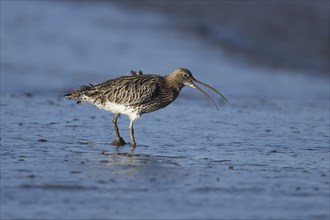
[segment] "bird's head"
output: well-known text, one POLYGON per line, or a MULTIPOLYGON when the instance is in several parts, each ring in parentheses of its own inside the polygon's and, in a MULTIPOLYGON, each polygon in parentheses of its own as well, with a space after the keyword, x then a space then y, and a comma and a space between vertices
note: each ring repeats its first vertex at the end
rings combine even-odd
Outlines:
POLYGON ((192 74, 188 69, 182 68, 178 68, 174 70, 174 71, 170 76, 174 78, 176 82, 180 84, 182 87, 185 86, 189 86, 199 91, 205 95, 215 106, 217 109, 218 110, 219 110, 218 107, 214 101, 208 94, 195 84, 196 83, 198 83, 210 89, 219 95, 226 101, 228 100, 218 91, 214 88, 209 85, 198 80, 194 78, 192 74))

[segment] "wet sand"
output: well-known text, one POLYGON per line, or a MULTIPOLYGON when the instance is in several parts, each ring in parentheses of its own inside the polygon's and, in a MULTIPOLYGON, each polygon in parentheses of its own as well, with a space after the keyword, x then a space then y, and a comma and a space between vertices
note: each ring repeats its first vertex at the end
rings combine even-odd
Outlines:
MULTIPOLYGON (((224 52, 200 40, 198 36, 188 36, 172 28, 168 21, 156 13, 133 14, 115 6, 62 4, 33 2, 6 3, 6 10, 2 11, 1 62, 1 219, 222 219, 329 219, 329 124, 329 79, 318 74, 303 74, 299 71, 261 67, 234 60, 224 52), (96 83, 127 73, 132 69, 140 69, 147 73, 168 73, 178 66, 188 67, 196 78, 206 82, 218 89, 229 99, 228 103, 224 103, 208 90, 221 106, 219 113, 204 96, 190 88, 184 88, 178 99, 165 109, 146 115, 135 123, 135 137, 138 145, 134 156, 128 154, 130 146, 116 148, 110 145, 114 135, 110 114, 89 105, 77 104, 64 100, 63 96, 68 90, 83 84, 96 83)), ((123 115, 118 122, 124 139, 128 141, 128 119, 123 115)))

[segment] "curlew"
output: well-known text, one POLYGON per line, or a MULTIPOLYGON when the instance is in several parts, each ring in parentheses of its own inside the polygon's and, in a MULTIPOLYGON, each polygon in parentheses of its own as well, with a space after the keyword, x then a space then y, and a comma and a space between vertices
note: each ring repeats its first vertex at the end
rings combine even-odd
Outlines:
POLYGON ((118 117, 122 114, 128 115, 130 122, 129 126, 130 142, 133 150, 135 149, 136 145, 134 134, 133 124, 136 119, 140 118, 143 114, 155 111, 165 107, 175 100, 184 86, 189 86, 200 91, 202 93, 213 103, 218 111, 218 107, 212 98, 194 83, 198 83, 212 90, 219 95, 227 102, 226 98, 222 94, 212 87, 194 78, 192 74, 188 69, 182 68, 177 68, 169 75, 162 76, 151 74, 143 74, 142 71, 137 72, 131 71, 131 76, 124 76, 114 79, 112 79, 100 84, 94 85, 83 86, 77 89, 70 91, 65 96, 66 99, 72 99, 77 101, 77 103, 83 102, 92 104, 101 109, 112 112, 114 114, 112 121, 114 125, 114 129, 117 137, 112 141, 112 145, 118 146, 122 146, 126 144, 120 134, 117 124, 118 117))

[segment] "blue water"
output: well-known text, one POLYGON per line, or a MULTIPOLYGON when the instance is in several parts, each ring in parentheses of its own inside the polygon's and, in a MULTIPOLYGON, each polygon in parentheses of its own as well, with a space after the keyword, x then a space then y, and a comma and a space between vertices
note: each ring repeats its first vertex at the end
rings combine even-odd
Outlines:
MULTIPOLYGON (((150 12, 135 14, 109 4, 81 4, 26 2, 7 2, 1 2, 1 205, 1 219, 176 219, 329 219, 329 125, 329 91, 328 78, 315 74, 306 74, 290 70, 261 67, 238 61, 227 55, 223 51, 204 42, 198 37, 173 29, 170 22, 157 13, 150 12), (135 133, 137 148, 133 156, 128 154, 130 146, 116 148, 110 145, 114 135, 110 114, 92 106, 66 101, 62 97, 68 90, 84 84, 101 82, 114 77, 127 74, 131 69, 140 69, 147 73, 165 74, 180 66, 189 68, 196 78, 217 88, 229 99, 228 103, 223 103, 212 91, 208 91, 220 106, 220 112, 201 94, 191 88, 184 88, 177 100, 165 109, 146 115, 135 123, 135 133)), ((123 139, 129 141, 127 116, 120 116, 119 125, 123 139)))

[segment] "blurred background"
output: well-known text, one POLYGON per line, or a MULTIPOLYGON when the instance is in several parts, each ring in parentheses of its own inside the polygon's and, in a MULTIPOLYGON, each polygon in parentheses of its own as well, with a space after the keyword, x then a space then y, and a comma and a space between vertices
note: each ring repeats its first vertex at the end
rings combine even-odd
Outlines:
MULTIPOLYGON (((329 219, 329 125, 329 1, 311 0, 289 1, 31 1, 1 1, 1 30, 0 132, 1 150, 0 219, 135 219, 195 219, 329 219), (85 84, 102 82, 115 77, 129 74, 131 70, 141 70, 145 73, 168 74, 178 67, 188 68, 196 78, 216 88, 228 98, 225 104, 215 94, 209 93, 220 105, 219 113, 204 96, 190 88, 184 88, 175 102, 164 109, 145 116, 134 125, 137 145, 135 156, 128 156, 129 146, 118 149, 109 146, 114 134, 109 113, 88 105, 80 105, 64 100, 63 96, 67 91, 85 84)), ((119 124, 124 139, 129 140, 127 117, 120 117, 119 124)))
POLYGON ((132 3, 124 1, 121 4, 132 9, 149 10, 154 10, 166 16, 171 22, 174 30, 180 31, 199 36, 201 40, 205 41, 213 45, 215 50, 223 50, 230 56, 237 56, 255 64, 300 70, 305 70, 316 73, 328 74, 329 70, 328 60, 329 58, 329 2, 325 1, 207 1, 182 1, 175 3, 167 1, 145 1, 132 3))
POLYGON ((166 1, 64 1, 57 2, 21 1, 1 1, 1 92, 59 92, 81 84, 100 82, 116 76, 126 74, 132 69, 140 69, 146 73, 168 74, 176 67, 187 67, 196 77, 218 85, 225 93, 245 95, 278 92, 282 86, 286 93, 300 93, 299 89, 306 86, 303 82, 295 89, 287 86, 286 81, 323 78, 325 82, 329 75, 329 1, 269 1, 265 2, 255 1, 182 1, 178 2, 166 1), (269 81, 277 82, 271 92, 269 81))

